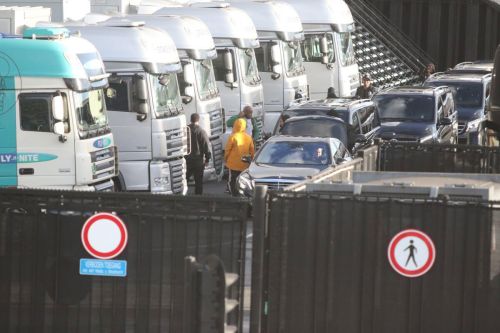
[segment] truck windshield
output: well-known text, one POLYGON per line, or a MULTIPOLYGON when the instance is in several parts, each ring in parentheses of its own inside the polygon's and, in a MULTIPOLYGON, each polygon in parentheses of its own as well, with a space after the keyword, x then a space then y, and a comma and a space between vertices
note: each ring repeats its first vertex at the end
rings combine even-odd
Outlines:
POLYGON ((154 77, 152 81, 153 85, 153 101, 158 118, 167 117, 180 114, 182 110, 182 106, 177 78, 177 74, 164 74, 154 77))
POLYGON ((199 96, 201 100, 207 100, 218 96, 218 90, 216 84, 212 62, 209 58, 201 61, 197 60, 194 61, 194 64, 196 80, 198 86, 199 96))
POLYGON ((289 77, 297 76, 301 75, 305 71, 302 60, 302 56, 300 44, 299 42, 291 42, 287 43, 282 43, 283 47, 285 71, 289 77))
POLYGON ((334 43, 332 34, 313 34, 311 35, 306 35, 304 42, 302 44, 302 52, 304 61, 309 62, 322 62, 322 56, 320 42, 321 38, 325 37, 327 38, 328 52, 328 63, 334 63, 335 61, 334 47, 333 45, 334 43))
POLYGON ((339 50, 339 55, 342 66, 348 66, 352 65, 356 63, 351 34, 350 32, 345 32, 341 33, 335 33, 339 50))
POLYGON ((78 119, 78 128, 82 137, 89 137, 98 135, 108 131, 108 121, 106 111, 105 100, 103 91, 100 89, 91 91, 79 93, 74 93, 75 106, 78 119))
POLYGON ((403 121, 432 122, 434 121, 435 107, 434 97, 430 96, 410 96, 378 95, 374 100, 378 113, 380 122, 403 121))
POLYGON ((425 83, 426 86, 441 86, 445 85, 449 87, 452 91, 457 107, 483 107, 483 84, 478 82, 473 83, 471 82, 458 82, 438 81, 434 81, 425 83))
POLYGON ((241 70, 241 76, 245 84, 250 85, 257 85, 261 80, 258 72, 256 59, 255 54, 253 49, 247 48, 249 49, 238 49, 239 59, 241 70))

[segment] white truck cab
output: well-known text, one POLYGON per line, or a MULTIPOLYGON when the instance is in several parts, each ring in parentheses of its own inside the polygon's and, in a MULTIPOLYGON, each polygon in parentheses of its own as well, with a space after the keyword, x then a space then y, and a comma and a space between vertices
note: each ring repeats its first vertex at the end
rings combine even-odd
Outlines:
POLYGON ((112 178, 116 176, 116 149, 108 120, 103 88, 107 87, 108 82, 103 63, 95 47, 85 39, 69 35, 69 30, 62 28, 44 28, 38 27, 25 29, 23 37, 7 38, 0 38, 0 186, 81 190, 90 191, 109 191, 114 188, 112 178))
POLYGON ((121 190, 130 191, 145 191, 168 194, 187 194, 186 169, 184 156, 188 154, 188 131, 177 80, 177 73, 181 71, 180 60, 174 43, 167 33, 155 29, 144 27, 142 22, 120 22, 102 23, 110 25, 94 25, 74 26, 70 28, 78 31, 96 46, 103 58, 106 71, 111 74, 109 78, 110 86, 105 95, 111 125, 119 151, 119 174, 117 181, 121 190))
POLYGON ((284 0, 293 6, 298 12, 304 28, 305 36, 302 49, 302 55, 304 59, 304 64, 309 79, 311 100, 325 98, 329 87, 333 87, 338 97, 349 97, 354 95, 357 88, 360 84, 358 66, 355 59, 351 34, 354 29, 354 20, 347 4, 342 0, 284 0))
MULTIPOLYGON (((205 178, 214 179, 221 174, 223 167, 223 149, 222 145, 223 123, 221 98, 216 84, 212 62, 217 55, 213 39, 207 26, 200 20, 194 17, 188 16, 167 15, 163 16, 145 15, 129 15, 127 19, 143 21, 148 26, 166 31, 172 38, 177 48, 178 54, 182 64, 183 72, 177 74, 183 103, 184 112, 189 123, 190 115, 197 112, 200 116, 200 126, 207 132, 211 145, 212 158, 209 166, 205 168, 205 178)), ((113 17, 105 22, 109 23, 119 21, 124 19, 119 17, 113 17)))
MULTIPOLYGON (((218 56, 213 60, 217 85, 220 93, 226 121, 232 116, 236 115, 247 105, 252 106, 254 111, 253 115, 261 134, 264 120, 263 101, 263 89, 257 67, 254 49, 259 47, 258 36, 251 18, 241 10, 233 7, 226 3, 198 3, 183 7, 164 7, 155 11, 155 15, 184 15, 193 16, 201 20, 207 25, 214 40, 218 56)), ((141 6, 138 11, 141 13, 141 6)))
POLYGON ((306 72, 302 62, 301 43, 304 37, 302 25, 299 16, 293 7, 281 1, 262 1, 257 2, 241 1, 233 1, 231 5, 244 11, 250 16, 256 27, 261 47, 255 50, 258 69, 261 76, 265 91, 264 98, 265 121, 264 132, 271 133, 282 111, 295 101, 308 99, 308 88, 306 72))

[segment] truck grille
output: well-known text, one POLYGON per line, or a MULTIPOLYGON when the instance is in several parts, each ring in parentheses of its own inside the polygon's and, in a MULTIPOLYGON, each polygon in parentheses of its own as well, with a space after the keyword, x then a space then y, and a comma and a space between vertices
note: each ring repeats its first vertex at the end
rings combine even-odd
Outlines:
POLYGON ((218 109, 213 111, 209 112, 210 120, 210 125, 211 137, 217 137, 223 134, 223 121, 222 114, 220 109, 218 109))
POLYGON ((467 126, 467 124, 468 123, 464 122, 459 121, 458 124, 458 133, 459 135, 464 134, 467 126))
POLYGON ((220 138, 213 138, 215 139, 211 139, 212 151, 213 156, 212 157, 214 162, 214 166, 217 174, 220 174, 222 170, 223 166, 223 154, 222 139, 220 138))
POLYGON ((108 179, 116 175, 117 170, 116 153, 116 147, 112 147, 96 151, 90 153, 91 157, 93 177, 94 180, 108 179))
POLYGON ((186 178, 185 179, 186 172, 185 159, 177 159, 179 160, 170 161, 169 163, 170 167, 171 179, 172 192, 175 194, 183 194, 184 190, 187 185, 186 178))
POLYGON ((167 157, 169 158, 182 157, 188 154, 188 134, 187 129, 186 127, 180 128, 166 131, 167 149, 167 157))

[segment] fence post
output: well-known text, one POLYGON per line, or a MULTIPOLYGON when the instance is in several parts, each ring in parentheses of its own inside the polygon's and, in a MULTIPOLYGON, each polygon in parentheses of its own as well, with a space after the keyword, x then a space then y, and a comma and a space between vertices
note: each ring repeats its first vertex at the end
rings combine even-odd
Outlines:
POLYGON ((267 218, 267 186, 262 186, 256 186, 253 204, 254 211, 253 218, 252 266, 251 295, 250 333, 261 333, 262 317, 263 313, 262 304, 263 280, 264 248, 264 241, 266 236, 267 218))

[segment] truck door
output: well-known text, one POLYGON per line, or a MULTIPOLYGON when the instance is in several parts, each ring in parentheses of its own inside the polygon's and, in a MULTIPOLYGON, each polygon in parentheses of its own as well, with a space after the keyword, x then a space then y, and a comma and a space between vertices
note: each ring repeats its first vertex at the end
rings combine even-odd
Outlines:
POLYGON ((56 122, 52 115, 52 102, 55 92, 28 92, 22 91, 18 96, 17 143, 17 165, 18 185, 31 187, 46 186, 70 186, 75 185, 75 139, 74 128, 72 128, 68 112, 69 108, 67 95, 63 93, 65 134, 60 136, 54 133, 54 126, 56 122))
POLYGON ((226 121, 232 116, 238 114, 241 110, 241 102, 240 84, 238 66, 237 62, 235 60, 235 56, 234 49, 230 48, 223 48, 221 49, 217 49, 217 58, 212 60, 214 68, 215 77, 221 98, 222 105, 225 111, 226 121), (234 82, 226 82, 227 78, 226 77, 227 71, 224 59, 226 53, 230 53, 232 60, 232 75, 234 82))
POLYGON ((267 112, 277 111, 281 112, 283 110, 284 96, 283 75, 287 75, 284 73, 278 74, 273 72, 273 63, 271 51, 271 48, 274 42, 268 41, 261 41, 259 48, 255 49, 255 52, 259 74, 262 78, 262 82, 264 89, 264 110, 267 112))
POLYGON ((115 142, 118 148, 119 158, 126 161, 133 160, 147 160, 151 159, 151 120, 152 116, 151 112, 151 108, 148 107, 149 114, 142 114, 138 113, 138 103, 149 102, 137 100, 135 90, 134 80, 147 79, 141 75, 133 74, 126 74, 124 75, 114 75, 109 78, 109 87, 106 91, 106 106, 108 111, 109 123, 112 130, 115 142))

